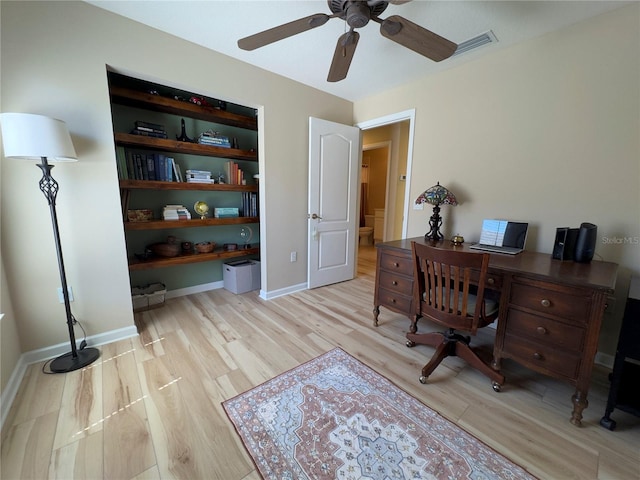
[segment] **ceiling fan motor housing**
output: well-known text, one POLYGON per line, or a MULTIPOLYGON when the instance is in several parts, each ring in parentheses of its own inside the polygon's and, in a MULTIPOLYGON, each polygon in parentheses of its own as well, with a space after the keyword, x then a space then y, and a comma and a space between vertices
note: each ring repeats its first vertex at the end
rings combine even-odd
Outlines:
POLYGON ((384 1, 372 2, 360 0, 328 0, 328 5, 331 11, 335 14, 339 14, 340 18, 346 21, 351 28, 360 28, 367 25, 372 16, 376 17, 386 9, 388 2, 384 1))

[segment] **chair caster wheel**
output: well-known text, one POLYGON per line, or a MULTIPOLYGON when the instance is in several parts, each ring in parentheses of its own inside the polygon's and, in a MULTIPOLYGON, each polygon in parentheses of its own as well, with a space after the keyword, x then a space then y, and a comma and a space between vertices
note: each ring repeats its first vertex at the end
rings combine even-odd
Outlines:
POLYGON ((605 428, 612 431, 615 430, 617 424, 616 421, 612 420, 613 419, 606 417, 608 416, 604 416, 600 421, 600 425, 605 428))
POLYGON ((407 340, 406 342, 406 346, 410 348, 415 346, 416 344, 416 343, 410 340, 407 340))
POLYGON ((424 376, 420 376, 419 381, 421 382, 419 383, 426 384, 427 382, 427 378, 429 377, 424 376))
POLYGON ((500 392, 501 390, 501 386, 500 384, 496 382, 492 382, 492 387, 495 392, 500 392))

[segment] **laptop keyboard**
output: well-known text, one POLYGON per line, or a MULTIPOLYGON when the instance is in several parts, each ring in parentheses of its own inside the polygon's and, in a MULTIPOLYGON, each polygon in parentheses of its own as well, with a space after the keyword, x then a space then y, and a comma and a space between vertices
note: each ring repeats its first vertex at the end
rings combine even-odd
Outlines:
POLYGON ((499 253, 508 254, 512 255, 520 253, 523 249, 515 247, 495 246, 483 245, 479 244, 475 244, 470 246, 471 249, 475 249, 493 253, 499 253))

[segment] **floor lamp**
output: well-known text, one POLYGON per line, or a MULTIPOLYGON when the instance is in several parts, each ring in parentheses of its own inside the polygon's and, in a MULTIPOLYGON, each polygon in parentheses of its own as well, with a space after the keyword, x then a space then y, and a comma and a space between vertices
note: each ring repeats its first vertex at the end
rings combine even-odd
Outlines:
POLYGON ((39 186, 49 204, 56 248, 67 323, 71 347, 71 352, 61 355, 50 362, 51 372, 62 373, 77 370, 94 362, 99 356, 99 350, 92 348, 77 348, 74 332, 75 319, 72 315, 61 246, 56 209, 56 197, 59 189, 58 184, 51 174, 52 166, 47 161, 77 161, 77 156, 65 123, 59 120, 39 115, 19 113, 1 113, 0 120, 4 153, 6 158, 16 158, 42 161, 37 166, 43 171, 39 186))

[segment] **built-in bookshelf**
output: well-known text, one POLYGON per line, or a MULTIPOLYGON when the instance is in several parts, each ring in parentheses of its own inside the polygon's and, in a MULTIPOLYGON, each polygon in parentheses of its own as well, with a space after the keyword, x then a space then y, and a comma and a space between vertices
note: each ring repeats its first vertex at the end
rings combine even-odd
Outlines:
MULTIPOLYGON (((123 218, 130 272, 249 256, 255 258, 259 253, 259 216, 258 183, 257 121, 254 109, 110 72, 109 81, 117 165, 123 218), (201 241, 214 242, 213 252, 201 253, 186 249, 175 256, 162 256, 151 254, 146 246, 162 242, 169 236, 186 245, 193 245, 201 241), (190 210, 189 218, 183 217, 173 220, 163 220, 162 210, 168 204, 179 204, 190 210), (243 244, 238 232, 242 226, 250 227, 252 234, 251 245, 243 244), (203 218, 193 210, 193 204, 204 201, 211 211, 203 218), (130 214, 139 210, 151 213, 152 218, 140 217, 130 214), (214 218, 214 210, 225 211, 223 218, 214 218)), ((221 266, 215 276, 221 276, 221 266)))

